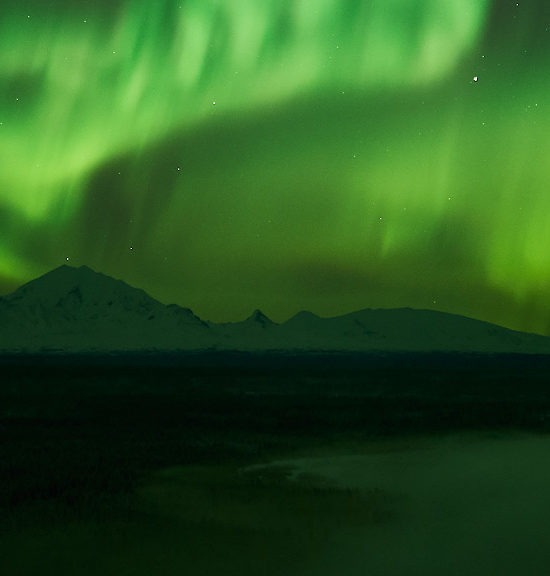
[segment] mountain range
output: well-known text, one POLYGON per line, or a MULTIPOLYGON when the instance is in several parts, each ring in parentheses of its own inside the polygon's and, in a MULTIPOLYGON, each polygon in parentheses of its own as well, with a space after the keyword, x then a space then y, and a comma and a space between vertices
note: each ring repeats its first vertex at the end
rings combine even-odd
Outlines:
POLYGON ((485 322, 457 315, 430 310, 398 309, 366 309, 336 317, 322 318, 306 310, 278 325, 257 309, 243 322, 217 323, 203 321, 189 309, 175 305, 164 305, 139 289, 83 266, 77 268, 64 265, 22 286, 11 294, 0 298, 0 350, 6 352, 105 352, 151 350, 165 351, 184 350, 194 351, 209 350, 315 352, 427 352, 431 351, 487 353, 550 353, 550 338, 511 330, 485 322))

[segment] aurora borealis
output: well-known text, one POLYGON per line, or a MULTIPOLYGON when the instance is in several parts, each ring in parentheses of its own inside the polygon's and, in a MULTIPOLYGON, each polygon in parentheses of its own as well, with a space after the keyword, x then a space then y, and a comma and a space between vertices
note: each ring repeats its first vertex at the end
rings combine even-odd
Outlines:
POLYGON ((550 334, 550 10, 545 0, 317 0, 172 0, 23 1, 4 0, 0 8, 0 294, 63 263, 84 264, 140 287, 162 301, 189 306, 200 317, 214 321, 241 320, 257 307, 277 321, 305 308, 324 316, 370 307, 432 308, 471 316, 518 329, 550 334))

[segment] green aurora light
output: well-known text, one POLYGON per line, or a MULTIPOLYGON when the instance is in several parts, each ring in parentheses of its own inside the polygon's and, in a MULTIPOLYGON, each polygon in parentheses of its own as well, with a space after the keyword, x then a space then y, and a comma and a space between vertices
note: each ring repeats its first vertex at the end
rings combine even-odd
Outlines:
POLYGON ((519 329, 550 333, 550 204, 548 162, 550 131, 548 60, 550 10, 542 1, 500 2, 485 0, 284 0, 184 0, 85 2, 6 1, 0 9, 0 289, 3 293, 65 261, 87 265, 140 286, 162 301, 175 301, 212 320, 237 320, 257 306, 279 321, 304 308, 326 315, 379 306, 429 307, 478 317, 519 329))

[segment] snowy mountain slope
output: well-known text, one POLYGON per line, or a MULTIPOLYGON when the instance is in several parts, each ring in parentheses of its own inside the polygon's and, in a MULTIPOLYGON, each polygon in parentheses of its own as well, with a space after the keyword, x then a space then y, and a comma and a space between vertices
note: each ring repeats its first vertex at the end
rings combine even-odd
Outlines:
POLYGON ((288 342, 294 339, 297 347, 316 347, 324 349, 403 351, 433 351, 545 353, 550 352, 550 339, 538 335, 521 333, 481 321, 439 311, 402 308, 400 309, 367 309, 337 317, 322 319, 310 313, 300 313, 281 326, 288 342), (310 340, 309 334, 316 335, 310 340))
POLYGON ((69 350, 102 349, 178 348, 182 347, 199 348, 209 345, 211 340, 210 327, 194 315, 190 310, 173 305, 166 306, 147 295, 144 291, 131 287, 123 282, 95 272, 85 266, 78 268, 62 266, 23 286, 10 295, 0 299, 0 347, 6 349, 24 349, 59 348, 69 350))
POLYGON ((218 347, 222 349, 255 350, 271 350, 284 348, 284 343, 281 339, 279 329, 279 325, 275 323, 259 310, 255 310, 248 318, 241 322, 229 323, 225 323, 214 325, 220 337, 218 347))
POLYGON ((79 268, 62 266, 26 284, 11 294, 0 299, 0 350, 23 351, 59 350, 68 352, 87 351, 174 350, 231 350, 254 351, 272 350, 295 351, 442 351, 504 353, 550 353, 550 338, 517 332, 484 322, 456 315, 428 310, 399 309, 383 310, 367 309, 332 318, 322 318, 304 310, 282 324, 275 323, 258 310, 242 322, 217 324, 204 322, 188 309, 173 305, 166 306, 140 290, 83 266, 79 268))

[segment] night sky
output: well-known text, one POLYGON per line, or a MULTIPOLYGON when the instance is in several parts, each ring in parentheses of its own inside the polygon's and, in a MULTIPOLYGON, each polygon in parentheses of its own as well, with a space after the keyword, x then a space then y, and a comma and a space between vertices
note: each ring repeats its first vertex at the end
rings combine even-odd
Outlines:
POLYGON ((548 0, 314 0, 33 0, 2 0, 0 7, 0 294, 62 264, 86 265, 147 290, 154 298, 187 306, 205 320, 242 320, 258 307, 278 322, 305 308, 321 315, 334 315, 368 307, 415 307, 454 312, 525 330, 550 334, 550 8, 548 0))

